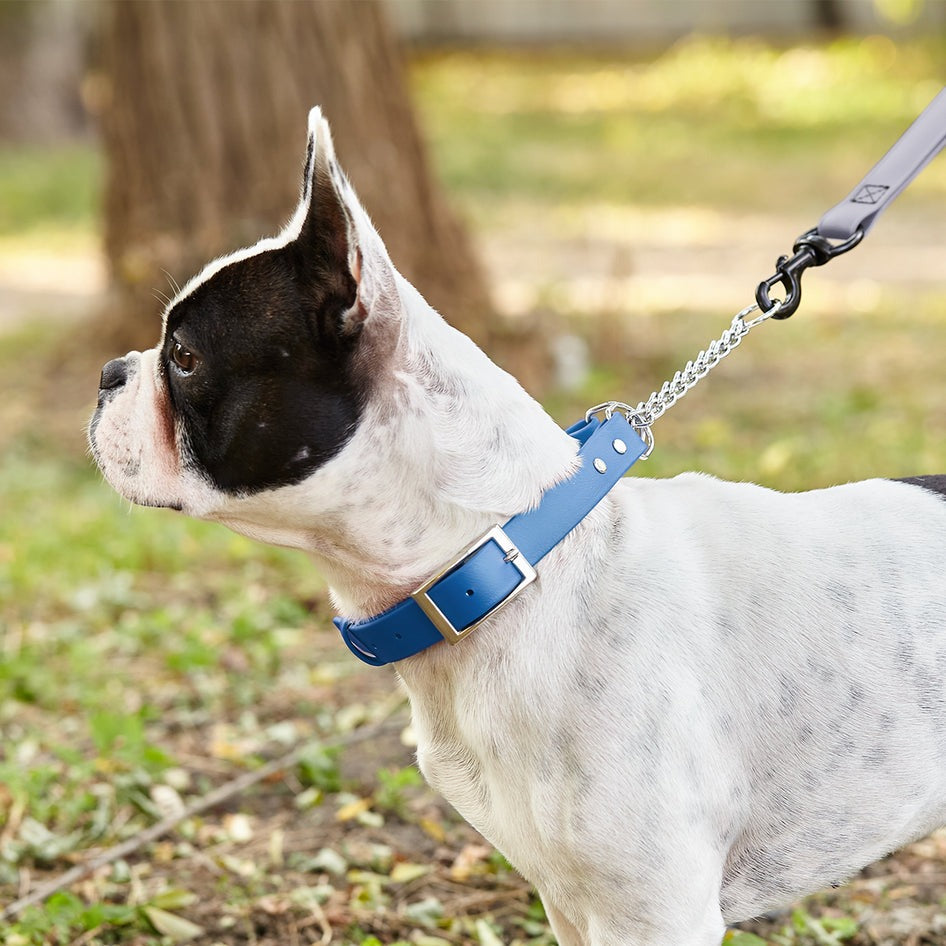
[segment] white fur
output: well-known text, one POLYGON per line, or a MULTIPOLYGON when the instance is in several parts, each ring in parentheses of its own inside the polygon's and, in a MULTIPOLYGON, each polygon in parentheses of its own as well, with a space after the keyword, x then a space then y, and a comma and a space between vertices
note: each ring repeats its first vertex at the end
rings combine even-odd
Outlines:
MULTIPOLYGON (((718 946, 727 921, 748 917, 841 878, 946 820, 946 503, 918 487, 878 480, 793 496, 690 474, 667 481, 627 478, 538 566, 539 583, 456 647, 438 645, 398 665, 411 698, 422 770, 429 781, 539 888, 561 946, 718 946)), ((358 293, 367 309, 366 334, 385 320, 398 320, 386 367, 352 441, 303 483, 246 497, 227 496, 180 474, 180 456, 154 433, 163 397, 150 352, 142 356, 141 383, 126 386, 104 408, 95 451, 111 483, 132 500, 169 501, 250 536, 307 550, 330 578, 335 599, 347 617, 366 617, 397 601, 486 528, 534 505, 543 491, 573 471, 576 446, 510 378, 437 316, 377 249, 370 223, 348 188, 345 196, 362 259, 358 293), (136 457, 136 473, 121 472, 125 455, 136 457)), ((185 295, 211 272, 271 245, 266 242, 216 263, 184 288, 185 295)), ((299 233, 302 208, 278 241, 299 233)), ((313 135, 325 142, 320 121, 313 119, 313 135)))
POLYGON ((138 504, 179 507, 198 517, 206 516, 217 503, 216 492, 203 479, 185 467, 180 450, 179 435, 171 411, 166 389, 158 368, 158 348, 143 353, 131 352, 126 357, 129 377, 127 382, 101 413, 91 442, 93 454, 108 482, 122 495, 138 504))

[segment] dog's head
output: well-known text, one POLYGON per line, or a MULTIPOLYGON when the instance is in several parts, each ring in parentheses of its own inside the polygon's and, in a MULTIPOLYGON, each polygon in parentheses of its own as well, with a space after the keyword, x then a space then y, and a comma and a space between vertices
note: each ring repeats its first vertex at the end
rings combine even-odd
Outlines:
POLYGON ((328 127, 316 109, 310 115, 308 149, 302 198, 294 217, 280 235, 211 263, 181 291, 166 309, 163 335, 156 348, 109 362, 103 370, 97 407, 89 429, 93 454, 109 483, 135 503, 178 508, 195 515, 208 515, 226 504, 226 497, 247 495, 299 483, 341 451, 357 428, 379 370, 379 361, 396 346, 400 307, 392 268, 382 244, 336 163, 328 127))
POLYGON ((160 344, 145 353, 134 352, 106 364, 89 433, 92 454, 111 486, 138 504, 174 508, 273 543, 304 548, 331 562, 343 559, 392 574, 401 568, 405 584, 439 564, 443 541, 458 541, 498 512, 510 514, 535 502, 543 487, 566 473, 575 448, 512 379, 493 365, 468 339, 447 326, 399 274, 336 161, 327 125, 316 108, 310 115, 303 192, 296 214, 281 234, 209 264, 168 304, 160 344))

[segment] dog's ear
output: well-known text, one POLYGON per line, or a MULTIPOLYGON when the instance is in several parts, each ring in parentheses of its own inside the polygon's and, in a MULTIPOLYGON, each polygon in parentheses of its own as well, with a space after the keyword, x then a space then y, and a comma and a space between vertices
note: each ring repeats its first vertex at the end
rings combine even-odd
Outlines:
POLYGON ((342 311, 342 329, 347 333, 357 332, 368 319, 389 320, 397 316, 399 306, 393 268, 384 245, 336 159, 329 126, 318 108, 313 108, 309 115, 307 155, 301 202, 291 225, 299 233, 293 242, 297 272, 308 294, 317 300, 321 312, 342 311))

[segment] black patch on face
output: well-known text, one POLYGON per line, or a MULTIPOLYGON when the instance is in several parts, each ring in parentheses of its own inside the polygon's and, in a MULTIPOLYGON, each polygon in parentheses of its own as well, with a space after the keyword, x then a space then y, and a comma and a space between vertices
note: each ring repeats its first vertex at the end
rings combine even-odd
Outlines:
POLYGON ((938 493, 946 499, 946 475, 930 475, 926 476, 920 476, 897 479, 895 482, 900 482, 921 487, 936 493, 938 493))
POLYGON ((347 268, 347 251, 339 241, 324 238, 320 241, 296 241, 227 265, 174 306, 168 317, 161 358, 175 415, 183 424, 185 448, 193 463, 218 488, 229 493, 246 494, 300 482, 343 449, 358 425, 364 402, 364 389, 352 376, 360 326, 344 326, 343 317, 356 301, 356 285, 347 268), (176 343, 198 356, 196 367, 187 374, 172 360, 176 343))

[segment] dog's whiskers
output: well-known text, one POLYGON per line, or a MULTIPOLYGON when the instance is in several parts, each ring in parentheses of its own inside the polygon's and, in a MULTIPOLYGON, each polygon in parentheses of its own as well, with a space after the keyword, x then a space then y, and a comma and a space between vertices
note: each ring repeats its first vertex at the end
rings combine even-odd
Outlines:
POLYGON ((170 306, 171 302, 171 298, 161 290, 153 287, 151 290, 153 296, 166 307, 170 306))
POLYGON ((165 269, 161 269, 165 275, 171 287, 174 291, 175 295, 180 295, 181 291, 181 288, 177 281, 171 273, 165 269))

